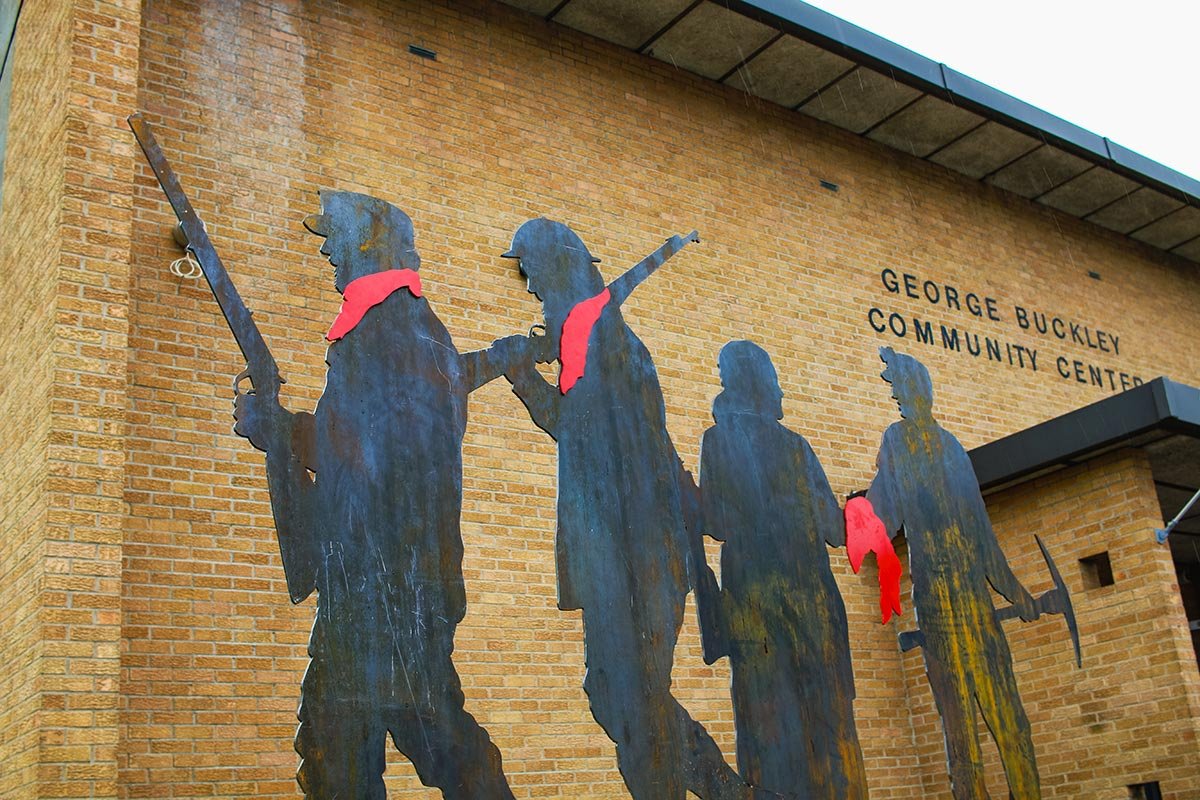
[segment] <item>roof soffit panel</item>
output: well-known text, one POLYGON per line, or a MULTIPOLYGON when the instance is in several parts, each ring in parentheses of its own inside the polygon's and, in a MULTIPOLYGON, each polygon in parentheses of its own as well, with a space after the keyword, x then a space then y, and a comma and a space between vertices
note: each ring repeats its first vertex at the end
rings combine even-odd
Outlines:
POLYGON ((1200 262, 1200 234, 1198 236, 1174 247, 1171 252, 1175 254, 1189 259, 1193 261, 1200 262))
POLYGON ((1136 200, 1108 207, 1141 187, 1200 209, 1200 182, 998 90, 802 2, 790 0, 500 0, 506 4, 633 50, 642 46, 647 53, 681 68, 791 108, 802 104, 804 113, 962 173, 1081 218, 1096 213, 1093 221, 1194 261, 1200 261, 1200 241, 1178 238, 1191 230, 1190 214, 1150 219, 1131 229, 1136 200), (928 112, 926 97, 987 120, 946 143, 936 142, 937 123, 952 127, 948 118, 922 124, 920 117, 928 112), (1080 160, 1091 166, 1078 171, 1080 160), (667 21, 646 34, 660 20, 667 21))
MULTIPOLYGON (((1183 206, 1182 202, 1147 187, 1142 187, 1087 216, 1087 220, 1123 234, 1127 234, 1151 223, 1183 206)), ((1178 243, 1187 237, 1181 237, 1173 243, 1178 243)))
POLYGON ((988 178, 986 182, 1028 198, 1037 197, 1091 168, 1091 162, 1049 145, 1043 145, 1003 167, 988 178))
POLYGON ((1138 184, 1109 170, 1096 166, 1057 187, 1037 200, 1042 203, 1077 217, 1083 217, 1132 192, 1138 188, 1138 184))
POLYGON ((1109 158, 1105 140, 1095 134, 944 65, 942 69, 943 84, 948 91, 962 102, 990 110, 1001 117, 1006 124, 1038 136, 1045 141, 1061 143, 1068 150, 1094 158, 1109 158))
POLYGON ((703 2, 652 43, 647 53, 674 66, 714 80, 722 78, 778 34, 774 29, 710 2, 703 2))
POLYGON ((1173 516, 1200 486, 1200 459, 1197 459, 1195 440, 1183 435, 1167 437, 1147 445, 1145 449, 1149 456, 1153 477, 1160 486, 1159 492, 1184 492, 1181 502, 1171 511, 1173 516))
POLYGON ((630 49, 635 49, 641 46, 688 8, 692 0, 572 0, 553 17, 554 21, 630 49))
POLYGON ((854 67, 853 62, 791 36, 784 36, 766 48, 746 64, 740 67, 725 80, 727 84, 788 108, 794 107, 854 67))
POLYGON ((502 0, 505 4, 530 12, 539 16, 545 17, 553 11, 556 7, 560 5, 561 0, 502 0))
POLYGON ((867 137, 911 154, 923 158, 983 122, 982 118, 971 112, 927 94, 911 105, 903 109, 867 133, 867 137))
POLYGON ((803 113, 857 133, 863 133, 874 125, 920 96, 920 91, 897 81, 893 78, 861 66, 818 94, 798 109, 803 113))
POLYGON ((929 156, 929 160, 976 179, 980 179, 1033 149, 1039 144, 1035 139, 994 122, 989 121, 929 156))
POLYGON ((1169 250, 1200 235, 1200 208, 1192 206, 1185 206, 1172 213, 1147 225, 1142 229, 1133 231, 1130 235, 1134 238, 1160 248, 1169 250))

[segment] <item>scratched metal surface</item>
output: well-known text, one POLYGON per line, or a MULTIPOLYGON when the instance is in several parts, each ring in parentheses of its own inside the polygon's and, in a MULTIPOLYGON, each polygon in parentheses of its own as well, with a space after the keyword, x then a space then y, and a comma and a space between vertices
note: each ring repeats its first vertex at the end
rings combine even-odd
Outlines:
POLYGON ((814 798, 867 798, 864 764, 853 717, 854 686, 845 608, 831 569, 827 546, 843 546, 842 512, 814 452, 804 438, 782 425, 782 393, 768 353, 747 340, 727 344, 719 355, 722 392, 713 403, 714 426, 705 431, 701 451, 700 489, 705 533, 723 542, 721 551, 720 632, 723 654, 730 658, 739 773, 751 783, 780 791, 795 791, 814 798))
MULTIPOLYGON (((723 759, 715 743, 670 694, 673 653, 690 584, 678 457, 666 430, 664 405, 657 374, 647 349, 622 318, 619 302, 608 302, 590 331, 584 376, 565 394, 540 376, 529 359, 518 363, 507 375, 535 423, 556 440, 558 453, 557 558, 560 608, 582 609, 587 667, 585 686, 594 718, 616 744, 618 765, 631 796, 637 800, 682 800, 688 790, 705 799, 754 796, 723 759)), ((584 243, 566 225, 542 219, 526 223, 516 233, 510 255, 516 258, 532 292, 542 301, 547 330, 539 358, 550 361, 560 351, 562 326, 574 306, 600 294, 606 287, 584 243)))
POLYGON ((913 601, 928 677, 942 721, 955 800, 981 800, 987 797, 976 711, 978 706, 1000 752, 1012 796, 1018 800, 1040 799, 1040 786, 1029 722, 1023 708, 1013 672, 1011 654, 988 589, 989 585, 1029 616, 1036 616, 1035 601, 1013 575, 998 544, 968 456, 956 438, 938 424, 933 415, 933 389, 927 370, 915 358, 881 347, 886 369, 881 375, 890 385, 903 419, 886 429, 878 456, 877 473, 866 496, 892 536, 903 529, 908 544, 913 601))
MULTIPOLYGON (((298 778, 308 798, 386 797, 382 777, 388 736, 412 763, 424 785, 440 788, 444 797, 511 798, 497 748, 467 710, 451 657, 455 627, 465 614, 460 515, 462 488, 462 444, 468 395, 475 381, 471 358, 462 358, 427 301, 402 287, 371 308, 352 330, 329 346, 327 384, 313 415, 256 407, 253 397, 238 399, 239 430, 252 435, 256 415, 285 420, 265 427, 286 432, 251 441, 267 452, 272 505, 280 538, 305 554, 286 565, 290 585, 318 591, 317 614, 309 646, 311 662, 303 678, 296 748, 302 757, 298 778)), ((323 191, 322 213, 305 220, 310 229, 325 237, 320 251, 335 265, 335 287, 342 292, 353 281, 388 269, 419 269, 411 220, 392 205, 364 195, 323 191)))

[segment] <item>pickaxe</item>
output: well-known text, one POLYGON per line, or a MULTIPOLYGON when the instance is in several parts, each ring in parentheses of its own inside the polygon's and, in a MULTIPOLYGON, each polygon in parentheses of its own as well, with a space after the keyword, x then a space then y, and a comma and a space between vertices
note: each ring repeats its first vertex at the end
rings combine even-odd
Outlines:
MULTIPOLYGON (((1060 614, 1064 617, 1074 645, 1077 667, 1081 669, 1081 655, 1079 635, 1073 607, 1068 589, 1047 549, 1039 536, 1035 535, 1036 540, 1054 582, 1054 588, 1035 598, 1034 606, 1038 616, 1048 613, 1060 614)), ((899 636, 900 649, 904 652, 924 645, 925 637, 921 630, 903 631, 899 636)), ((1010 606, 994 611, 997 622, 1002 622, 1019 616, 1016 606, 1010 606)))

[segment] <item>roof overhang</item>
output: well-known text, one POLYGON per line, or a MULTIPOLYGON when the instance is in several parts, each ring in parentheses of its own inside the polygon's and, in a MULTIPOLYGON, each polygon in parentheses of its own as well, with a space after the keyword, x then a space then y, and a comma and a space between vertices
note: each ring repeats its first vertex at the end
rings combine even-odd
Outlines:
MULTIPOLYGON (((974 449, 969 453, 981 488, 986 492, 995 491, 1088 460, 1111 450, 1128 447, 1150 447, 1177 437, 1200 440, 1200 389, 1177 383, 1165 378, 1157 379, 974 449)), ((1192 445, 1200 455, 1200 441, 1192 445)))
POLYGON ((784 106, 1163 250, 1200 264, 1200 182, 799 0, 502 0, 508 4, 784 106))
MULTIPOLYGON (((1110 397, 969 451, 979 483, 985 494, 991 494, 1123 448, 1139 448, 1147 454, 1163 520, 1172 519, 1200 488, 1200 389, 1161 378, 1110 397)), ((1181 561, 1200 562, 1200 551, 1183 539, 1194 542, 1200 537, 1200 508, 1183 518, 1170 536, 1172 551, 1181 561)))

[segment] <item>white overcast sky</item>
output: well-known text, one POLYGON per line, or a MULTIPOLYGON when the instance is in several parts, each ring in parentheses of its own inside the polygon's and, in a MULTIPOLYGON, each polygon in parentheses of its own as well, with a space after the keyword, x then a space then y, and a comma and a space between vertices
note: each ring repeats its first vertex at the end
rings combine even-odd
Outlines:
POLYGON ((1006 0, 1000 3, 977 0, 806 0, 806 2, 969 76, 1196 179, 1200 179, 1200 0, 1138 0, 1118 3, 1114 0, 1006 0))

